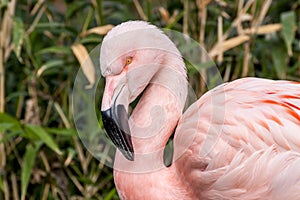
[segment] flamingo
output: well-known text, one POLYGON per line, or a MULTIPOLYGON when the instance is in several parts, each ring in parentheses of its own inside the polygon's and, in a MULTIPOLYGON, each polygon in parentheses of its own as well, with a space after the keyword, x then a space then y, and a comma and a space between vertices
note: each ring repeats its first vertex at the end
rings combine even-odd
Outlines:
POLYGON ((300 199, 300 83, 292 81, 279 80, 277 81, 251 77, 245 78, 222 84, 204 94, 183 113, 185 103, 187 95, 187 79, 185 65, 178 50, 168 37, 155 26, 143 21, 129 21, 114 27, 105 37, 102 43, 100 54, 100 64, 101 72, 106 81, 101 107, 102 120, 107 133, 118 149, 115 154, 114 169, 114 180, 120 199, 165 199, 170 200, 199 199, 300 199), (173 161, 170 166, 165 166, 163 159, 164 149, 169 139, 174 132, 174 148, 173 161), (129 104, 139 97, 140 99, 128 118, 129 104))

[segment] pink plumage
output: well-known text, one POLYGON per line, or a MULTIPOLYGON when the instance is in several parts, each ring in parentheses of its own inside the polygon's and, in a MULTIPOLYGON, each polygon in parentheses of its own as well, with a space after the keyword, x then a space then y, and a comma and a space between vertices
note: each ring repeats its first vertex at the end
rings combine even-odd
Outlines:
MULTIPOLYGON (((128 105, 144 90, 142 97, 130 116, 129 123, 131 137, 120 138, 106 126, 108 131, 114 142, 121 151, 117 151, 115 159, 114 173, 115 183, 119 194, 122 199, 264 199, 300 199, 300 84, 292 81, 277 81, 255 78, 245 78, 221 85, 206 93, 182 114, 187 93, 187 85, 185 67, 178 51, 170 40, 155 27, 145 22, 126 22, 114 28, 104 40, 101 49, 100 60, 102 73, 106 78, 106 86, 102 104, 102 111, 108 113, 108 120, 114 117, 110 109, 117 104, 125 105, 125 110, 128 111, 128 105), (174 129, 174 161, 170 167, 165 167, 163 161, 163 150, 174 129), (126 58, 133 59, 128 66, 125 62, 126 58), (156 41, 146 42, 153 37, 156 41), (130 152, 131 146, 135 152, 130 152)), ((114 119, 120 126, 120 119, 114 119)), ((123 137, 125 132, 118 131, 123 137)))

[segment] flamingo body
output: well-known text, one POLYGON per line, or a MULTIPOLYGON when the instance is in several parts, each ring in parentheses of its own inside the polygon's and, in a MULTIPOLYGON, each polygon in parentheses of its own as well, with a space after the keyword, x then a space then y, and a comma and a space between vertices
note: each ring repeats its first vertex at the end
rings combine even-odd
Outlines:
POLYGON ((174 146, 180 146, 181 141, 189 135, 195 135, 188 151, 181 156, 176 163, 180 178, 187 179, 186 183, 199 186, 195 191, 195 196, 203 199, 298 199, 300 195, 300 171, 295 169, 300 166, 300 140, 299 136, 300 130, 300 83, 285 81, 276 81, 254 78, 244 78, 222 85, 207 93, 201 98, 184 113, 179 123, 175 136, 174 146), (209 145, 204 144, 207 137, 214 131, 221 132, 216 142, 208 142, 209 145), (216 116, 211 116, 214 110, 221 111, 221 119, 216 116), (210 103, 212 98, 217 99, 215 104, 210 103))
POLYGON ((103 116, 113 120, 122 127, 124 123, 117 115, 122 111, 110 111, 117 104, 129 105, 141 92, 145 90, 138 104, 133 111, 128 122, 131 137, 124 137, 124 131, 112 130, 106 126, 109 135, 120 150, 116 152, 114 172, 115 183, 121 199, 250 199, 300 199, 300 84, 292 81, 276 81, 257 78, 245 78, 221 85, 206 93, 182 114, 187 90, 187 84, 184 64, 177 49, 172 44, 157 28, 145 22, 125 22, 111 31, 103 42, 100 56, 102 73, 106 78, 106 85, 102 105, 103 116), (163 163, 163 149, 175 129, 173 164, 169 167, 165 167, 163 163), (138 38, 135 44, 123 41, 114 46, 109 39, 128 32, 130 37, 138 38), (150 48, 145 49, 137 47, 148 45, 141 39, 148 35, 154 36, 159 41, 150 48), (139 34, 130 33, 131 29, 138 30, 139 34), (171 70, 167 71, 165 66, 169 66, 171 70), (146 66, 139 71, 141 65, 146 66), (163 43, 165 47, 159 45, 163 43), (112 72, 117 69, 117 73, 112 72))

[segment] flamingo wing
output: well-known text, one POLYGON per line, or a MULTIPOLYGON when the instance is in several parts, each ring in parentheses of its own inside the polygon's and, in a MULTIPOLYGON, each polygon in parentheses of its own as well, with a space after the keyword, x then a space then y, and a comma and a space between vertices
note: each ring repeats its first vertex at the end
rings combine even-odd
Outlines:
POLYGON ((177 172, 197 197, 208 199, 259 199, 263 197, 267 199, 295 199, 300 197, 300 94, 300 83, 288 81, 277 81, 255 78, 245 78, 218 86, 204 95, 185 112, 180 120, 175 133, 174 144, 174 159, 177 172))

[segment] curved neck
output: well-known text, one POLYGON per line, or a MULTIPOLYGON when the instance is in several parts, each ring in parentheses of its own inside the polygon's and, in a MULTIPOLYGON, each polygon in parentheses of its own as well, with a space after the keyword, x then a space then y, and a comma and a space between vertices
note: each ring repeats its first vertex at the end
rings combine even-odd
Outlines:
POLYGON ((133 111, 130 122, 134 146, 136 153, 149 153, 153 151, 157 151, 164 148, 169 138, 173 132, 182 113, 185 104, 187 93, 187 83, 184 64, 181 58, 168 54, 169 57, 165 57, 165 63, 163 63, 161 68, 151 80, 146 90, 135 109, 133 111))
POLYGON ((174 55, 168 54, 161 68, 151 80, 139 102, 133 111, 129 121, 131 133, 135 154, 135 160, 132 162, 125 159, 122 155, 117 153, 115 161, 115 168, 122 168, 126 171, 139 171, 141 172, 150 171, 164 167, 163 160, 163 154, 166 143, 176 127, 178 121, 182 114, 187 94, 187 85, 186 74, 183 60, 174 55))

